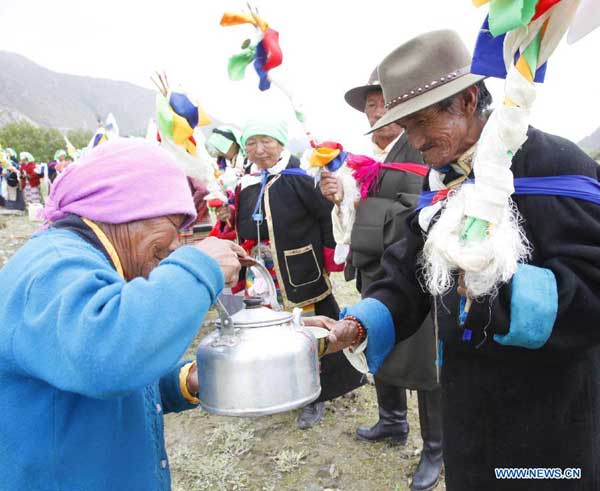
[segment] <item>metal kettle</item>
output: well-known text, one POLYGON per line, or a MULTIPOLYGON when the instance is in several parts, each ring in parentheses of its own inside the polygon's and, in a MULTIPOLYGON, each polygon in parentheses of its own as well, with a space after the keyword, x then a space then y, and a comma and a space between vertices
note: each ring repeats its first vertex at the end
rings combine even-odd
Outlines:
POLYGON ((275 286, 268 270, 260 263, 253 261, 252 266, 256 268, 269 286, 269 297, 265 300, 255 297, 244 300, 245 308, 230 316, 218 301, 219 318, 216 329, 202 340, 197 351, 197 361, 200 405, 208 412, 228 416, 261 416, 299 408, 315 400, 321 392, 319 373, 318 348, 317 339, 301 325, 301 309, 295 309, 293 313, 282 311, 277 301, 275 286))

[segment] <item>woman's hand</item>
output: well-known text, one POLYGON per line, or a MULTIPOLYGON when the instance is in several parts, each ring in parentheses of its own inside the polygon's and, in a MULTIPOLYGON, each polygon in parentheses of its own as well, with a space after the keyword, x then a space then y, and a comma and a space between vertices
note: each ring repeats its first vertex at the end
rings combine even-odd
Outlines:
POLYGON ((240 259, 244 259, 247 255, 244 249, 232 242, 219 239, 212 237, 208 237, 193 246, 210 256, 218 262, 224 276, 226 285, 230 287, 234 286, 238 281, 239 273, 241 268, 240 259))
POLYGON ((224 222, 229 221, 231 218, 231 210, 229 206, 227 205, 223 205, 225 206, 222 206, 216 210, 216 216, 218 221, 224 222))
POLYGON ((345 319, 337 321, 333 319, 323 316, 314 316, 302 319, 305 325, 321 327, 330 330, 328 338, 328 347, 326 354, 337 352, 352 345, 356 340, 359 333, 357 322, 349 319, 345 319))
POLYGON ((337 177, 332 173, 326 170, 322 170, 319 184, 321 192, 325 198, 334 203, 339 204, 343 198, 343 194, 342 187, 337 177))

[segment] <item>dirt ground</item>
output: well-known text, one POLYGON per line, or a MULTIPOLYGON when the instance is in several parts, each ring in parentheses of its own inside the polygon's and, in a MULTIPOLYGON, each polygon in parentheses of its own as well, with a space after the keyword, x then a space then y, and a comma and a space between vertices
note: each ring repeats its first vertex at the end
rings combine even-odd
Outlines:
MULTIPOLYGON (((165 435, 169 457, 174 491, 235 491, 239 490, 260 491, 369 491, 404 491, 409 489, 410 478, 418 462, 421 446, 416 393, 409 394, 409 412, 410 434, 406 446, 392 446, 386 443, 366 443, 355 440, 355 429, 362 424, 374 424, 377 418, 377 408, 374 390, 371 385, 366 385, 352 393, 328 403, 323 421, 314 428, 304 431, 297 429, 295 423, 299 410, 261 418, 230 418, 213 416, 200 409, 165 416, 165 435)), ((32 223, 23 216, 3 215, 0 211, 0 268, 40 225, 32 223)), ((345 283, 341 275, 334 275, 333 279, 336 297, 341 306, 351 303, 359 299, 352 283, 345 283)), ((196 342, 212 328, 207 323, 188 352, 186 357, 194 357, 196 342)), ((445 491, 443 478, 435 491, 445 491)))

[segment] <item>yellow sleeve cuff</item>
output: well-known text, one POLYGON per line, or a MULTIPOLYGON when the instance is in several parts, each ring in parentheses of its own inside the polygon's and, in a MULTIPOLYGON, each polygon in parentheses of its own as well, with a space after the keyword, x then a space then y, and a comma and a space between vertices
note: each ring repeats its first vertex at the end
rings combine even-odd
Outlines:
POLYGON ((191 369, 196 366, 194 362, 190 362, 181 367, 179 373, 179 385, 181 393, 186 400, 191 404, 197 405, 201 401, 195 396, 190 393, 187 386, 187 378, 191 369))

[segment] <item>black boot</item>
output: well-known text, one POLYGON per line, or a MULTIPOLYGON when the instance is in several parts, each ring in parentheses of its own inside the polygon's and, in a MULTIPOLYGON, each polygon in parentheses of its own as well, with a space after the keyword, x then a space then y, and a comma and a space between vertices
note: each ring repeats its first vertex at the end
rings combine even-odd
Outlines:
POLYGON ((299 429, 308 429, 310 428, 322 420, 325 412, 325 402, 314 402, 304 407, 300 413, 297 420, 297 425, 299 429))
POLYGON ((423 491, 432 490, 438 483, 443 464, 442 441, 442 435, 441 388, 431 391, 418 391, 418 397, 419 415, 423 444, 423 448, 418 466, 412 479, 411 488, 412 491, 423 491))
POLYGON ((386 439, 391 439, 392 443, 402 445, 406 443, 409 431, 409 427, 407 419, 407 408, 406 389, 387 384, 382 381, 375 378, 375 385, 377 397, 379 413, 379 420, 373 427, 362 426, 357 429, 357 438, 361 440, 372 441, 380 441, 386 439))

